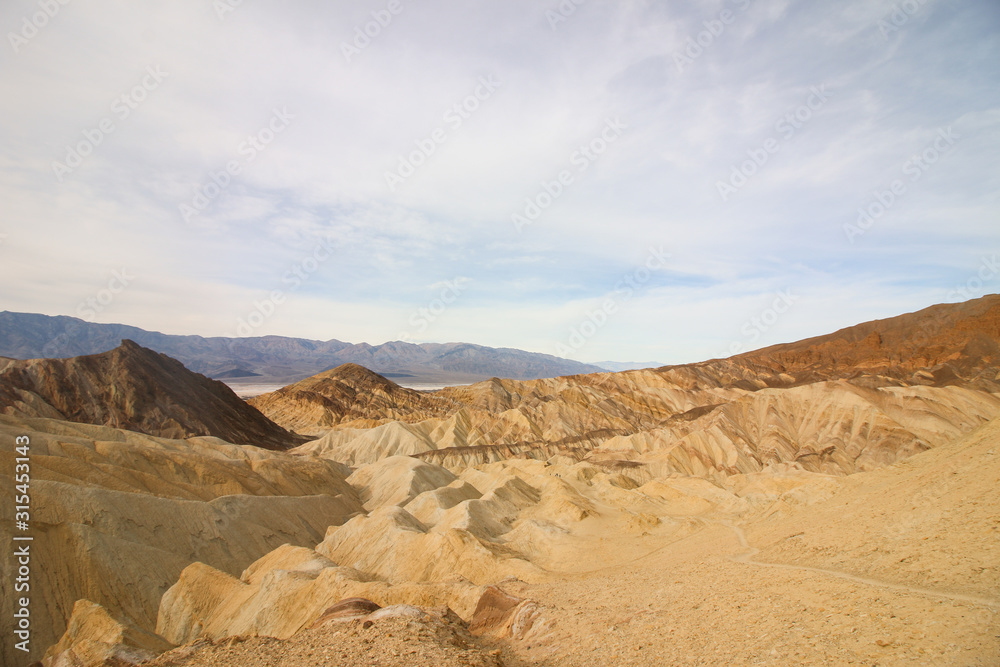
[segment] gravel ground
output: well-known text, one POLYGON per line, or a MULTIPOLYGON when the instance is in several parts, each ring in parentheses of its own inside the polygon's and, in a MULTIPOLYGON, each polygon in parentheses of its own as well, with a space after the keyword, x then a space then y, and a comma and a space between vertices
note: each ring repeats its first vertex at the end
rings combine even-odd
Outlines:
POLYGON ((427 620, 396 618, 327 624, 315 629, 304 630, 287 641, 264 637, 229 638, 216 643, 200 642, 171 651, 144 665, 155 667, 300 667, 319 665, 353 667, 358 666, 497 667, 519 663, 505 662, 501 656, 501 650, 471 636, 457 617, 435 618, 427 620))

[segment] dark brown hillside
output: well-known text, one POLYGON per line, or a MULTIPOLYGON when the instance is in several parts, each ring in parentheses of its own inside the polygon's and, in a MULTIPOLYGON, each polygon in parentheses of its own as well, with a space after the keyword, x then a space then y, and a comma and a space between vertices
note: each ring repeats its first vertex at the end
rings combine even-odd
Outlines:
POLYGON ((273 392, 252 398, 249 402, 280 424, 307 433, 330 428, 341 423, 358 419, 375 420, 389 419, 410 422, 449 414, 460 408, 461 404, 446 398, 402 387, 384 377, 357 364, 348 363, 295 383, 273 392))
POLYGON ((224 384, 188 370, 179 362, 167 356, 142 347, 129 340, 123 340, 118 348, 104 353, 64 359, 35 359, 8 363, 0 372, 0 410, 7 414, 31 417, 47 417, 116 427, 162 437, 179 438, 202 435, 212 435, 233 443, 259 446, 270 449, 285 449, 302 441, 240 399, 224 384))

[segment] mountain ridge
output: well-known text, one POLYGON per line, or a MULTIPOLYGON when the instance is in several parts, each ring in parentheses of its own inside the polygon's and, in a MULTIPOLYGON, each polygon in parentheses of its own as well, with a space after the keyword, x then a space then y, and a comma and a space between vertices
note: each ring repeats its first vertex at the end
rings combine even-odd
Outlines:
POLYGON ((301 442, 300 438, 279 426, 239 398, 223 383, 190 371, 178 361, 125 339, 120 346, 107 352, 64 359, 36 359, 11 362, 0 370, 0 411, 13 416, 52 418, 82 423, 111 426, 167 438, 181 438, 212 435, 234 443, 281 450, 301 442))
POLYGON ((863 323, 831 334, 723 359, 655 369, 579 375, 524 381, 494 378, 470 385, 427 392, 419 402, 398 392, 381 392, 369 405, 355 401, 348 410, 326 395, 323 383, 312 380, 252 399, 254 405, 282 426, 319 437, 299 450, 357 465, 395 454, 415 456, 452 468, 513 458, 547 458, 555 454, 604 462, 643 461, 698 475, 755 471, 771 463, 796 462, 811 470, 839 474, 884 465, 938 443, 960 431, 966 417, 974 423, 994 417, 1000 407, 995 397, 1000 390, 1000 296, 959 304, 947 304, 881 321, 863 323), (896 419, 913 420, 922 411, 936 426, 930 430, 899 428, 896 419), (814 415, 815 423, 798 419, 799 414, 814 415), (891 346, 899 344, 908 352, 893 354, 891 346))
POLYGON ((664 366, 659 371, 682 370, 695 373, 703 380, 738 386, 737 375, 762 381, 762 375, 769 375, 768 387, 836 379, 854 379, 867 376, 870 382, 889 384, 975 385, 988 391, 1000 390, 996 370, 1000 365, 1000 295, 987 295, 980 298, 953 304, 935 304, 920 310, 887 318, 860 323, 831 333, 767 347, 726 358, 708 360, 691 364, 664 366))
POLYGON ((509 348, 495 348, 467 343, 429 343, 419 344, 391 341, 378 345, 345 342, 335 339, 324 341, 278 336, 236 338, 165 334, 128 325, 91 323, 74 317, 0 311, 0 355, 19 359, 64 358, 104 352, 114 348, 125 338, 179 360, 191 370, 213 377, 233 378, 234 370, 259 383, 277 382, 290 383, 346 363, 356 363, 378 372, 403 374, 416 383, 469 383, 495 376, 529 379, 589 372, 603 372, 604 368, 550 355, 509 348))

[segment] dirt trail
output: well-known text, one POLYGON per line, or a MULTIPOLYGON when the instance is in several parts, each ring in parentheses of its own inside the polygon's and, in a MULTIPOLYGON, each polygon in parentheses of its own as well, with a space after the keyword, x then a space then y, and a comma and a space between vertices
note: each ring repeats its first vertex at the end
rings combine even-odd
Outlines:
POLYGON ((753 558, 760 550, 750 545, 742 528, 738 525, 725 524, 734 532, 741 546, 748 551, 743 554, 727 557, 732 561, 764 567, 803 571, 823 574, 867 585, 881 587, 921 595, 940 598, 981 605, 996 610, 1000 610, 1000 600, 968 595, 954 592, 943 591, 909 586, 866 577, 862 577, 835 570, 808 566, 760 561, 753 558))
MULTIPOLYGON (((632 560, 585 572, 554 574, 544 582, 506 582, 504 589, 539 601, 555 624, 551 634, 512 644, 504 657, 513 664, 589 666, 597 664, 642 666, 727 664, 734 665, 914 665, 997 665, 1000 658, 1000 602, 980 596, 909 586, 828 569, 755 560, 759 550, 750 544, 742 528, 721 517, 706 520, 702 529, 679 539, 664 533, 665 542, 632 560)), ((603 546, 612 553, 630 548, 621 541, 603 546)))

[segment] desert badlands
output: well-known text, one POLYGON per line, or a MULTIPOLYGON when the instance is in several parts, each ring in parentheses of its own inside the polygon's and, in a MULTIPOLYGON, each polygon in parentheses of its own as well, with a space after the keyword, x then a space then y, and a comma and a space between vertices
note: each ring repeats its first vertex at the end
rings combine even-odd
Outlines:
POLYGON ((0 360, 0 478, 5 490, 0 526, 4 544, 30 544, 30 591, 15 591, 19 564, 8 556, 2 563, 3 664, 59 666, 462 665, 999 665, 1000 640, 1000 295, 854 326, 829 335, 699 364, 532 380, 493 379, 431 392, 409 390, 359 365, 345 364, 248 401, 166 356, 126 340, 108 352, 68 359, 0 360), (19 458, 30 461, 30 522, 22 526, 10 497, 19 458), (18 609, 30 611, 28 652, 17 649, 18 609))

